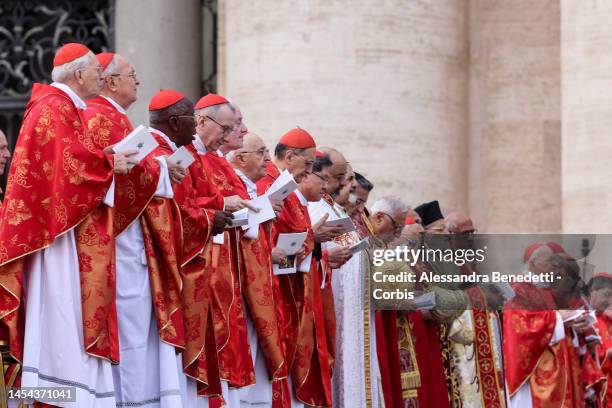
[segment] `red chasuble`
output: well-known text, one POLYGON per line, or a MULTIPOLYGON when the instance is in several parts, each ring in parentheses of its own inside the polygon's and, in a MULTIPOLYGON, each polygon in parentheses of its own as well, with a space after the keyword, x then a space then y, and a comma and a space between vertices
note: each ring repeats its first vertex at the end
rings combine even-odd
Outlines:
MULTIPOLYGON (((221 388, 215 340, 210 307, 211 291, 210 287, 212 251, 211 239, 214 216, 214 209, 201 207, 200 203, 206 198, 198 194, 203 191, 205 180, 193 178, 195 174, 191 169, 199 159, 196 155, 196 162, 191 166, 180 184, 173 183, 174 198, 179 207, 182 230, 182 245, 180 257, 182 289, 181 298, 184 327, 185 347, 183 354, 184 373, 198 382, 198 395, 216 396, 221 394, 221 388)), ((171 155, 172 150, 164 138, 155 132, 151 132, 157 141, 164 154, 171 155)))
POLYGON ((555 302, 549 290, 536 288, 532 283, 512 285, 516 293, 516 297, 504 306, 503 330, 504 337, 503 345, 506 379, 510 396, 514 395, 522 385, 529 381, 534 407, 539 407, 548 403, 561 405, 566 397, 564 392, 571 383, 567 342, 563 340, 550 347, 549 344, 553 336, 556 322, 555 302))
MULTIPOLYGON (((119 174, 115 176, 114 227, 115 235, 119 235, 133 222, 140 222, 142 228, 154 306, 160 338, 165 342, 180 348, 184 348, 183 322, 180 307, 180 294, 181 282, 179 270, 177 248, 181 243, 181 231, 179 210, 174 200, 161 197, 154 197, 160 175, 160 164, 154 157, 167 154, 165 149, 158 147, 138 165, 132 168, 128 174, 119 174)), ((88 107, 85 112, 88 127, 95 137, 108 145, 116 144, 132 131, 132 126, 127 116, 116 109, 106 98, 99 96, 87 102, 88 107)))
MULTIPOLYGON (((332 357, 327 349, 324 315, 320 290, 321 276, 314 257, 309 272, 275 276, 280 290, 284 337, 286 352, 285 359, 290 365, 296 398, 309 405, 322 406, 331 406, 331 368, 328 363, 332 357)), ((271 235, 271 243, 276 242, 279 233, 308 232, 306 243, 306 255, 314 250, 314 236, 306 205, 302 206, 296 194, 292 193, 285 199, 284 208, 274 224, 271 235)), ((257 183, 259 195, 264 193, 278 176, 279 172, 272 163, 268 163, 268 174, 257 183)))
MULTIPOLYGON (((214 295, 220 312, 215 327, 219 329, 215 332, 227 336, 224 342, 218 341, 218 345, 223 345, 219 352, 219 362, 222 378, 229 380, 231 385, 237 387, 248 385, 255 382, 255 377, 250 350, 243 307, 242 295, 246 297, 254 326, 257 330, 259 342, 265 355, 270 379, 276 381, 287 376, 287 368, 284 361, 278 322, 273 296, 270 249, 262 226, 258 238, 253 240, 244 237, 241 229, 230 229, 225 234, 225 240, 220 252, 220 257, 215 274, 214 295), (232 289, 232 293, 227 293, 228 288, 232 289)), ((246 200, 251 199, 244 184, 225 158, 212 152, 201 156, 204 170, 218 189, 225 197, 237 195, 246 200)))
POLYGON ((26 256, 51 245, 57 237, 74 228, 81 278, 81 284, 84 340, 84 349, 89 354, 118 362, 118 342, 115 306, 115 287, 113 215, 112 209, 101 203, 113 179, 112 158, 101 151, 105 143, 86 129, 83 112, 77 109, 68 95, 53 86, 34 83, 31 98, 27 105, 8 178, 8 183, 0 220, 0 318, 9 331, 11 352, 15 358, 21 359, 23 343, 22 281, 26 256))

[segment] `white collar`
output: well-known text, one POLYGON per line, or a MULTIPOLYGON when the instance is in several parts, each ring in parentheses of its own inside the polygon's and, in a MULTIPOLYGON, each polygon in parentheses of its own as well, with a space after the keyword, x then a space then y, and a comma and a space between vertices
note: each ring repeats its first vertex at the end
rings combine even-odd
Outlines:
POLYGON ((120 105, 111 98, 104 95, 99 95, 104 98, 115 107, 116 110, 125 115, 127 114, 126 110, 120 105))
POLYGON ((299 188, 294 191, 297 196, 299 200, 303 207, 308 205, 308 201, 307 200, 300 191, 299 188))
POLYGON ((217 155, 220 157, 225 157, 223 153, 219 148, 217 151, 217 155))
POLYGON ((197 133, 194 135, 194 139, 192 143, 196 149, 198 153, 202 155, 206 154, 207 151, 205 146, 202 141, 199 135, 197 133))
POLYGON ((59 89, 66 93, 71 99, 73 103, 77 109, 85 110, 87 106, 85 102, 66 84, 57 82, 50 83, 50 85, 59 89))
POLYGON ((252 199, 256 198, 257 196, 257 187, 255 183, 243 173, 240 169, 234 168, 234 170, 238 176, 242 179, 246 186, 248 194, 249 194, 252 199))
POLYGON ((169 145, 173 151, 176 151, 178 149, 175 143, 165 134, 161 131, 157 129, 150 127, 149 126, 149 131, 157 134, 163 138, 169 145))

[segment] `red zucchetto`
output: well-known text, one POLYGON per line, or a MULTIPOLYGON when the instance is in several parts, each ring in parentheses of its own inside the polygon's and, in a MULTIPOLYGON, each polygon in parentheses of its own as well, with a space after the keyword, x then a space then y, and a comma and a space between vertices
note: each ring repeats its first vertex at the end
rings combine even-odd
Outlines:
POLYGON ((282 136, 279 143, 291 148, 302 149, 315 148, 316 144, 312 136, 306 131, 300 128, 294 128, 289 131, 282 136))
POLYGON ((102 53, 96 54, 96 58, 97 58, 103 70, 105 70, 108 66, 112 60, 115 54, 108 52, 104 52, 106 53, 102 53))
POLYGON ((68 43, 59 48, 56 53, 53 60, 53 66, 55 67, 60 66, 73 61, 78 58, 84 56, 91 50, 86 46, 80 43, 68 43))
POLYGON ((229 101, 224 97, 213 93, 209 93, 198 100, 194 108, 196 110, 202 109, 213 106, 223 104, 229 103, 229 101))
POLYGON ((164 109, 172 105, 185 98, 185 95, 175 90, 169 89, 162 89, 151 98, 148 109, 149 111, 153 111, 157 110, 164 109))

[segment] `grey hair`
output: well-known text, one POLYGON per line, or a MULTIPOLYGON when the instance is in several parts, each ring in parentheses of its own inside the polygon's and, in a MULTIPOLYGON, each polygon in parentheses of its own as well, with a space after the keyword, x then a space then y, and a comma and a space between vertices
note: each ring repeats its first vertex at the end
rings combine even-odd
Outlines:
POLYGON ((235 107, 230 103, 225 104, 224 102, 224 104, 220 104, 200 109, 194 111, 194 114, 198 116, 208 116, 214 119, 216 119, 217 115, 219 111, 222 106, 227 105, 234 114, 236 111, 235 107))
POLYGON ((54 82, 64 83, 69 80, 73 73, 78 70, 82 70, 86 68, 90 62, 91 58, 95 58, 94 52, 89 51, 88 53, 74 60, 62 65, 54 67, 51 74, 51 77, 54 82))
POLYGON ((119 74, 121 69, 117 56, 117 54, 114 54, 110 62, 102 74, 102 78, 106 78, 114 75, 118 75, 119 74))
POLYGON ((374 202, 370 209, 371 214, 382 213, 392 216, 398 213, 405 212, 409 211, 409 206, 403 202, 400 198, 393 196, 386 196, 381 198, 374 202))

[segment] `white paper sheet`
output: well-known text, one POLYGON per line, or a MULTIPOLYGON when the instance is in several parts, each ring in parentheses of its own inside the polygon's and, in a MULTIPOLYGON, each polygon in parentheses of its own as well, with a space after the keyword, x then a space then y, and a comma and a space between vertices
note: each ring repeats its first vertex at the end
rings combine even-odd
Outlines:
POLYGON ((356 230, 356 228, 352 221, 349 217, 343 217, 338 219, 325 222, 324 226, 331 227, 341 227, 343 231, 343 233, 351 232, 356 230))
POLYGON ((185 146, 182 146, 170 156, 167 158, 168 162, 181 167, 183 169, 187 169, 195 160, 195 158, 185 146))
POLYGON ((251 200, 247 202, 255 208, 259 209, 259 212, 248 210, 248 226, 251 227, 260 224, 276 217, 274 210, 268 196, 263 195, 251 200))
POLYGON ((136 159, 139 163, 159 145, 155 139, 150 133, 147 127, 140 125, 129 134, 122 140, 113 146, 113 151, 116 153, 120 153, 127 150, 136 149, 139 152, 134 155, 130 157, 136 159))
POLYGON ((288 170, 284 170, 266 192, 266 195, 275 200, 282 200, 299 187, 288 170))

